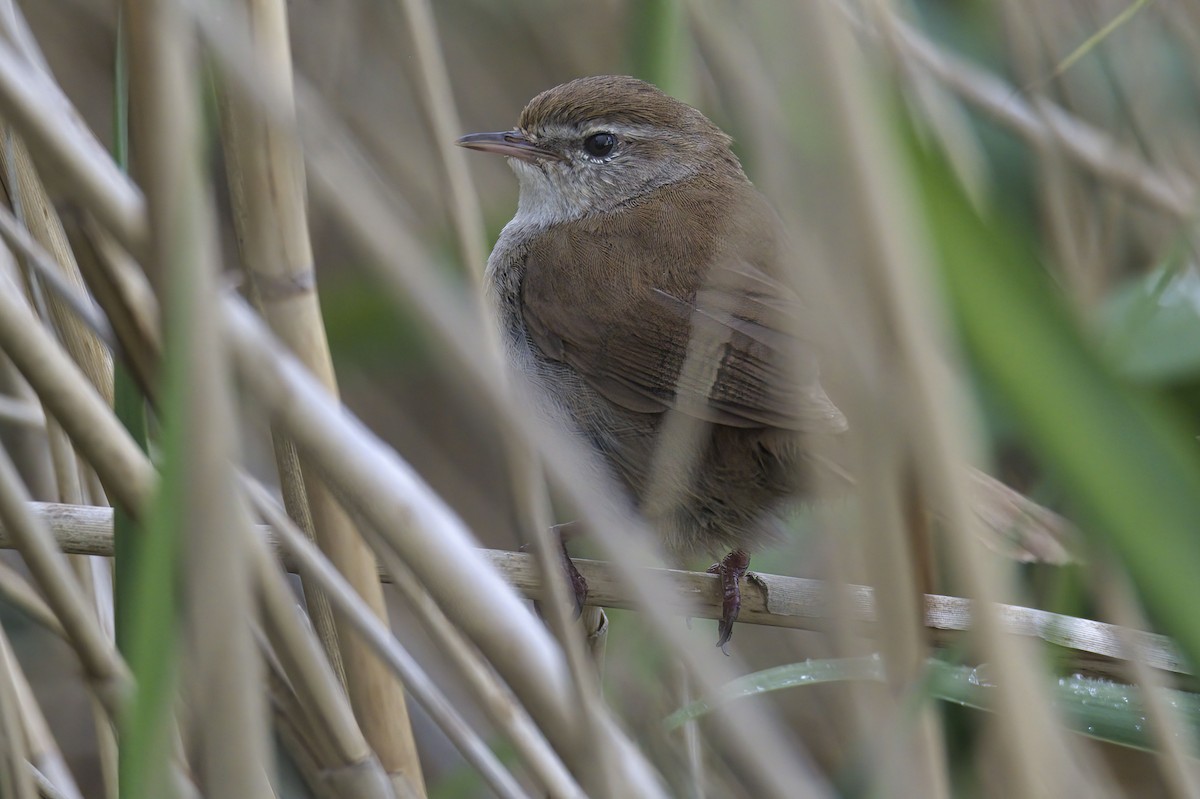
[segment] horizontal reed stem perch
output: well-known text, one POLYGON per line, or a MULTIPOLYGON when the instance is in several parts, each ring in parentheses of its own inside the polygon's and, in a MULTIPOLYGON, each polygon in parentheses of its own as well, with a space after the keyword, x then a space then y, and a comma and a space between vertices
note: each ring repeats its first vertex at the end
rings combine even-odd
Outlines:
MULTIPOLYGON (((1167 636, 1120 628, 1112 624, 1013 605, 1001 605, 1001 615, 1008 633, 1040 639, 1071 651, 1068 666, 1076 671, 1127 681, 1130 677, 1121 661, 1130 659, 1124 642, 1131 641, 1138 650, 1136 655, 1148 665, 1190 685, 1191 670, 1167 636)), ((819 580, 758 573, 744 584, 739 623, 754 624, 819 631, 828 628, 833 619, 829 598, 830 584, 819 580)), ((67 554, 112 556, 112 508, 31 502, 32 510, 48 524, 61 548, 67 554)), ((667 581, 677 602, 673 610, 690 617, 717 619, 721 610, 719 578, 709 573, 645 568, 647 578, 667 581)), ((959 597, 926 595, 924 623, 938 642, 948 642, 971 627, 971 600, 959 597)), ((614 568, 602 561, 575 559, 576 566, 589 583, 588 605, 637 610, 614 568)), ((517 591, 527 598, 540 597, 541 583, 534 557, 525 553, 485 549, 481 552, 517 591)), ((850 585, 846 603, 854 623, 869 624, 875 621, 873 593, 870 587, 850 585)), ((0 525, 0 550, 14 547, 8 533, 0 525)), ((261 526, 264 535, 274 541, 269 527, 261 526)))

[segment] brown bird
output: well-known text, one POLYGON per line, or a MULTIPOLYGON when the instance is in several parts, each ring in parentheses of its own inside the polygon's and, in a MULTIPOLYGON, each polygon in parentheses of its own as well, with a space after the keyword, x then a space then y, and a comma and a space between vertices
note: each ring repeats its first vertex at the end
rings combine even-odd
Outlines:
MULTIPOLYGON (((745 176, 728 136, 699 111, 632 77, 601 76, 579 79, 544 92, 529 102, 513 130, 463 136, 460 146, 507 156, 520 182, 518 211, 503 231, 488 261, 488 282, 512 359, 546 395, 548 408, 599 453, 645 517, 661 532, 666 549, 678 556, 727 553, 712 570, 721 575, 724 599, 718 646, 728 642, 740 603, 739 583, 749 565, 749 554, 781 530, 777 516, 790 500, 804 493, 812 436, 838 436, 848 423, 821 386, 815 352, 805 333, 803 303, 782 280, 790 253, 778 216, 745 176), (673 415, 694 424, 671 426, 673 415)), ((1020 514, 1031 504, 1001 486, 998 494, 1020 514)))

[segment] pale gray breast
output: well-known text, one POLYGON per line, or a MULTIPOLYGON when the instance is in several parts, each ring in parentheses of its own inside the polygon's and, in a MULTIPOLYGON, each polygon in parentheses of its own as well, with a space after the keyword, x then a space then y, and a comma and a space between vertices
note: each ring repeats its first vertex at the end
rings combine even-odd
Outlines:
POLYGON ((532 382, 542 401, 540 411, 554 422, 565 425, 584 437, 601 452, 610 451, 617 445, 612 432, 623 427, 623 420, 614 417, 615 411, 571 366, 547 357, 530 338, 521 310, 521 289, 528 238, 538 232, 539 226, 523 224, 519 214, 504 228, 488 262, 487 283, 501 325, 506 351, 513 366, 532 382))

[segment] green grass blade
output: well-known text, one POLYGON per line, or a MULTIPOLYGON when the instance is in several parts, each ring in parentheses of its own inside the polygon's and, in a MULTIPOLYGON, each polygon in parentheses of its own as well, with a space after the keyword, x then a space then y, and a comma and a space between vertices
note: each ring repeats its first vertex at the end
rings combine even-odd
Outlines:
MULTIPOLYGON (((172 751, 178 636, 177 578, 178 545, 174 515, 180 506, 180 465, 186 454, 181 451, 181 433, 186 417, 186 390, 174 357, 168 352, 164 411, 169 421, 161 442, 166 465, 156 498, 143 527, 119 507, 114 510, 114 588, 116 644, 129 665, 137 685, 137 692, 121 723, 118 772, 119 796, 135 799, 173 795, 168 778, 172 751)), ((119 19, 114 74, 113 122, 114 158, 123 171, 129 169, 129 136, 128 67, 123 20, 119 19)), ((144 451, 148 451, 145 397, 128 371, 119 363, 114 363, 114 412, 144 451)))
POLYGON ((705 715, 721 704, 738 699, 798 686, 857 680, 877 681, 883 679, 882 662, 878 655, 869 656, 806 661, 802 663, 789 664, 745 675, 726 684, 716 696, 695 701, 671 714, 663 723, 668 730, 674 730, 687 722, 705 715))
POLYGON ((975 212, 940 157, 913 149, 929 224, 959 329, 983 376, 1010 408, 1032 450, 1050 467, 1079 510, 1084 533, 1098 536, 1119 555, 1158 625, 1175 637, 1193 664, 1200 663, 1200 617, 1193 612, 1200 595, 1200 469, 1194 431, 1152 395, 1120 381, 1084 339, 1054 286, 1030 254, 1017 245, 1018 235, 986 222, 975 212))
MULTIPOLYGON (((1059 679, 1050 691, 1054 704, 1074 731, 1106 742, 1149 750, 1153 743, 1149 736, 1143 692, 1137 687, 1106 681, 1077 676, 1059 679)), ((786 665, 749 674, 730 682, 715 697, 695 701, 671 714, 663 723, 668 730, 674 730, 689 721, 703 717, 719 706, 735 700, 802 686, 845 681, 883 681, 883 661, 876 655, 863 657, 809 661, 786 665)), ((922 695, 980 710, 990 711, 995 689, 980 669, 930 658, 925 677, 915 689, 922 695)), ((1200 695, 1169 689, 1166 693, 1167 703, 1185 727, 1193 732, 1188 744, 1200 738, 1200 695)))

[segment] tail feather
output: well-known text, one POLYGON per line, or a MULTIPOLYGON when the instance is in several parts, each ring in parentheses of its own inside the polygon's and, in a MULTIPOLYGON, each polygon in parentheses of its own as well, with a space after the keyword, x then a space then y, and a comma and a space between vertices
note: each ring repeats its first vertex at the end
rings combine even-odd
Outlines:
POLYGON ((996 552, 1021 562, 1039 562, 1060 565, 1075 561, 1078 533, 1069 521, 985 473, 973 470, 971 475, 972 509, 983 523, 985 530, 985 543, 996 552))

